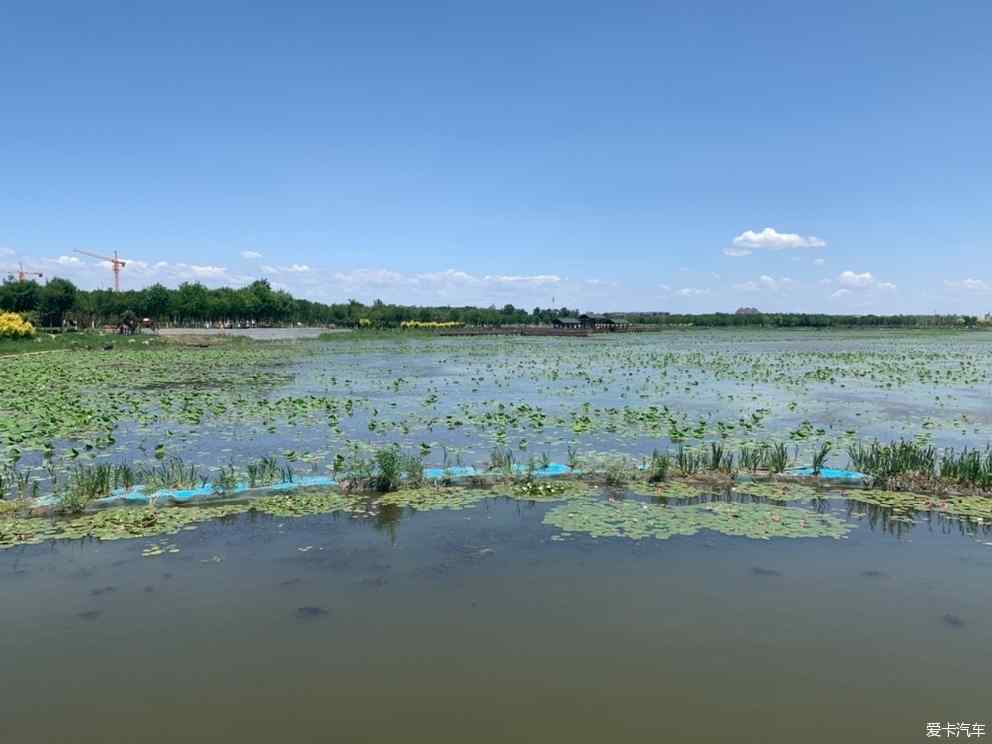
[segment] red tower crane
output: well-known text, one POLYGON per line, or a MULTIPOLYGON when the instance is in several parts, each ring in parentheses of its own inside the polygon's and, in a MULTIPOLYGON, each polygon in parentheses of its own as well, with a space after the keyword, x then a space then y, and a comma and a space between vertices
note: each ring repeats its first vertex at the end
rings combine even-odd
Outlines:
POLYGON ((6 270, 12 274, 16 273, 19 281, 25 281, 26 277, 33 276, 39 278, 43 278, 43 273, 39 272, 24 270, 23 262, 19 262, 17 270, 6 270))
POLYGON ((120 291, 120 272, 126 265, 126 261, 119 258, 117 251, 115 251, 113 258, 79 250, 74 252, 84 255, 106 261, 110 263, 114 276, 114 291, 120 291))

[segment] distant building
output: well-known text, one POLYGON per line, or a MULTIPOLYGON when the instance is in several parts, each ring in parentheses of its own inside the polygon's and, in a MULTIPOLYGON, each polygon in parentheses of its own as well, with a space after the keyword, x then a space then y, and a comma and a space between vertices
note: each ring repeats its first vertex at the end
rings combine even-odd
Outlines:
POLYGON ((614 325, 613 321, 608 317, 603 315, 583 314, 578 317, 582 328, 591 329, 611 329, 614 325))
POLYGON ((761 314, 757 308, 753 307, 741 307, 736 310, 736 315, 756 315, 761 314))
POLYGON ((580 319, 573 317, 558 317, 553 319, 552 323, 553 327, 561 329, 578 329, 582 327, 580 319))
POLYGON ((579 316, 578 320, 581 327, 585 329, 600 330, 625 330, 631 325, 625 318, 617 318, 604 315, 584 314, 579 316))

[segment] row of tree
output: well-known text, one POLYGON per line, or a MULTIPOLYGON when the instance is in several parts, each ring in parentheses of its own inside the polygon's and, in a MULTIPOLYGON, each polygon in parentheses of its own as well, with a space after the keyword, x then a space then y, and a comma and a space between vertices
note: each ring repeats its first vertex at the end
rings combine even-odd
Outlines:
POLYGON ((210 289, 199 283, 185 283, 172 290, 158 283, 140 290, 117 292, 107 290, 82 291, 66 279, 56 278, 45 284, 8 277, 0 287, 0 309, 26 314, 45 327, 58 327, 69 321, 84 327, 116 324, 127 315, 150 319, 161 325, 190 326, 233 324, 282 325, 286 324, 397 327, 404 321, 462 323, 468 325, 492 325, 549 323, 556 317, 578 313, 567 308, 523 310, 510 304, 501 307, 423 307, 386 304, 378 300, 369 306, 352 299, 344 303, 327 304, 296 298, 283 290, 274 290, 266 279, 258 280, 245 287, 210 289))
MULTIPOLYGON (((276 325, 286 324, 397 327, 406 320, 427 323, 460 323, 471 325, 547 324, 558 317, 577 316, 578 310, 533 308, 530 312, 509 304, 502 307, 424 307, 387 304, 378 300, 369 306, 354 300, 343 303, 327 304, 296 298, 284 291, 273 289, 267 280, 261 279, 241 288, 210 289, 198 283, 185 283, 175 290, 156 284, 143 289, 120 292, 78 289, 68 280, 56 277, 45 284, 8 277, 0 286, 0 309, 26 314, 43 327, 57 327, 68 321, 83 327, 116 324, 125 316, 147 317, 162 325, 199 326, 205 323, 276 325)), ((632 313, 625 316, 631 323, 664 326, 729 327, 757 326, 770 327, 953 327, 977 325, 978 317, 950 315, 837 315, 786 313, 722 313, 687 315, 662 313, 632 313)))

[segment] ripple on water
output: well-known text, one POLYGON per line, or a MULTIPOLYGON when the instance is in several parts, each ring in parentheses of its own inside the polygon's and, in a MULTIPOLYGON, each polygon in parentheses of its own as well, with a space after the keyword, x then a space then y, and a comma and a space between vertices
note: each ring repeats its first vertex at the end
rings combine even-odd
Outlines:
POLYGON ((317 606, 303 606, 297 608, 294 613, 297 620, 308 621, 313 620, 327 616, 329 613, 327 609, 317 606))

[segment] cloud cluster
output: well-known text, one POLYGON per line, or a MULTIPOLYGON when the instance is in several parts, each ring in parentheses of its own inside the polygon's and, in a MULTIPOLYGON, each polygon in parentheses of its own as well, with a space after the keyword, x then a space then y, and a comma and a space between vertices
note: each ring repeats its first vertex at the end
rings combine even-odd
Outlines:
POLYGON ((781 233, 770 227, 766 227, 760 231, 746 230, 734 238, 731 246, 724 250, 725 255, 737 257, 750 255, 755 250, 781 251, 790 249, 819 248, 826 247, 827 242, 815 236, 804 236, 794 233, 781 233))
POLYGON ((962 290, 972 292, 987 292, 992 291, 992 282, 980 279, 967 278, 962 280, 946 280, 944 284, 946 288, 956 290, 962 290))
POLYGON ((294 264, 296 263, 286 266, 262 265, 261 270, 267 274, 277 275, 287 273, 291 274, 296 273, 308 273, 312 271, 311 267, 306 264, 294 264))
POLYGON ((838 282, 843 288, 854 289, 864 289, 873 288, 883 290, 896 290, 895 283, 878 281, 871 272, 858 273, 850 270, 844 270, 838 277, 838 282))
POLYGON ((862 288, 872 286, 875 282, 874 276, 869 272, 859 273, 849 270, 844 270, 837 279, 842 286, 852 288, 862 288))
MULTIPOLYGON (((184 282, 200 282, 210 287, 229 286, 240 286, 251 281, 252 277, 232 271, 224 265, 161 261, 150 262, 124 257, 125 265, 121 273, 122 288, 141 288, 154 283, 161 283, 167 286, 177 286, 184 282)), ((44 273, 47 277, 60 276, 67 278, 85 289, 106 288, 112 285, 111 262, 69 255, 61 255, 56 257, 25 257, 24 262, 44 273)))
POLYGON ((894 283, 886 281, 880 281, 870 272, 856 272, 852 270, 845 270, 836 278, 840 288, 831 294, 831 298, 838 299, 848 297, 856 293, 864 294, 877 291, 884 292, 890 292, 895 291, 897 287, 894 283))
POLYGON ((734 289, 751 292, 760 291, 768 291, 775 292, 796 287, 798 283, 787 277, 782 277, 777 279, 768 275, 761 275, 758 280, 752 280, 739 283, 733 285, 734 289))

